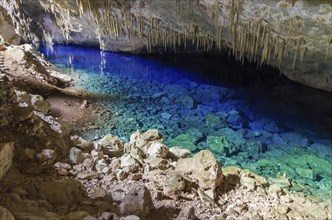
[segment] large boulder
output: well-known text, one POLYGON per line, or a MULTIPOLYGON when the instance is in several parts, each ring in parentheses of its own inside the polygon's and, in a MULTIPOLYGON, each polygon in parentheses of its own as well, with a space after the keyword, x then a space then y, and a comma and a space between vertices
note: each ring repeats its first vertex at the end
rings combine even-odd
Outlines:
POLYGON ((210 190, 210 189, 214 191, 221 183, 223 178, 221 167, 217 160, 211 152, 207 150, 203 150, 193 156, 193 158, 189 158, 179 159, 177 165, 176 170, 183 173, 187 174, 191 174, 194 179, 198 180, 199 186, 202 189, 206 190, 210 190))

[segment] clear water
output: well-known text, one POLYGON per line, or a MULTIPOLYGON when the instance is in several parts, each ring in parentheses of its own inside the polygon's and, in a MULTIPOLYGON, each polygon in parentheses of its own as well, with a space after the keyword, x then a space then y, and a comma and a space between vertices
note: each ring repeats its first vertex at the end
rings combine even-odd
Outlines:
POLYGON ((286 174, 292 183, 290 190, 301 191, 326 198, 331 198, 332 180, 332 94, 310 89, 287 80, 274 70, 265 68, 259 71, 252 65, 242 66, 229 58, 215 57, 148 57, 106 52, 97 49, 71 46, 56 46, 49 48, 41 46, 39 49, 49 61, 76 79, 75 86, 97 94, 114 97, 110 99, 105 99, 99 103, 108 114, 100 119, 103 123, 100 129, 90 130, 84 134, 90 139, 97 139, 108 133, 119 136, 128 142, 129 135, 138 129, 145 131, 151 128, 156 128, 164 135, 165 143, 171 146, 180 145, 194 151, 205 149, 211 150, 223 166, 239 166, 270 178, 278 177, 286 174))

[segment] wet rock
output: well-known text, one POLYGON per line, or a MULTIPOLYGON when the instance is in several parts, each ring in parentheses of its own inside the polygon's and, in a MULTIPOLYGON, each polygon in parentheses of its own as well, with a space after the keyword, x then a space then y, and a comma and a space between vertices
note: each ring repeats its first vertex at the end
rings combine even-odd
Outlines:
POLYGON ((192 173, 193 178, 197 179, 199 183, 199 187, 203 189, 211 189, 213 190, 221 184, 223 176, 222 171, 220 165, 216 160, 212 153, 206 150, 203 150, 193 156, 193 158, 187 158, 178 160, 176 170, 180 172, 187 173, 192 173))
POLYGON ((15 220, 14 216, 5 208, 1 206, 0 207, 0 219, 3 220, 15 220))
POLYGON ((146 217, 154 207, 153 204, 150 192, 149 191, 146 187, 141 185, 137 185, 137 186, 132 187, 128 192, 124 198, 120 206, 120 210, 123 215, 136 215, 142 218, 146 217))
POLYGON ((283 188, 286 188, 290 186, 291 185, 289 180, 288 179, 288 178, 283 177, 279 177, 277 178, 268 178, 269 185, 270 184, 276 184, 283 188))
POLYGON ((195 213, 195 209, 193 207, 189 206, 185 207, 184 207, 180 212, 176 219, 177 220, 195 220, 196 218, 195 213))
POLYGON ((175 102, 187 108, 192 109, 194 106, 194 102, 193 98, 188 95, 183 95, 185 96, 181 96, 175 100, 175 102))
POLYGON ((98 141, 97 142, 98 144, 102 146, 102 150, 104 153, 105 154, 110 156, 111 157, 117 157, 123 155, 124 148, 124 144, 122 140, 120 138, 112 136, 113 135, 109 134, 107 135, 98 141))
POLYGON ((152 157, 156 158, 157 157, 162 158, 166 158, 167 155, 169 150, 167 146, 159 142, 153 142, 147 152, 148 157, 152 157))
POLYGON ((208 127, 213 129, 216 130, 220 129, 221 128, 226 127, 225 123, 223 123, 220 117, 216 115, 209 113, 211 114, 207 114, 205 118, 205 122, 208 127))
POLYGON ((229 115, 226 120, 229 126, 234 129, 239 129, 247 126, 248 122, 246 118, 239 112, 235 110, 233 110, 229 112, 229 115))
POLYGON ((11 166, 12 165, 12 161, 14 148, 14 143, 13 142, 9 143, 0 143, 0 181, 2 178, 6 173, 11 166))
POLYGON ((169 145, 172 146, 176 146, 187 149, 192 152, 193 152, 197 150, 197 146, 195 145, 196 141, 196 138, 188 134, 180 134, 182 135, 178 135, 175 139, 172 139, 168 140, 169 145))
POLYGON ((313 180, 315 180, 317 177, 314 171, 308 168, 306 168, 296 167, 295 170, 297 174, 301 177, 313 180))
POLYGON ((210 150, 217 154, 224 155, 224 156, 233 154, 237 149, 234 145, 235 144, 230 143, 225 136, 215 136, 209 135, 207 138, 207 143, 210 150))
POLYGON ((37 111, 41 112, 46 115, 46 113, 47 115, 50 109, 50 104, 46 101, 45 101, 43 97, 39 95, 31 95, 31 102, 33 107, 35 111, 37 111))

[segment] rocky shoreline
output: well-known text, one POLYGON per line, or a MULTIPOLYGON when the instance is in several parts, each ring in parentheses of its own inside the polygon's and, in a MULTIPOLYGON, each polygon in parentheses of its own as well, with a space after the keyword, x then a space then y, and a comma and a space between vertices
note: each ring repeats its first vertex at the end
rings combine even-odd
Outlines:
MULTIPOLYGON (((287 189, 290 183, 286 175, 268 180, 249 171, 234 167, 222 167, 210 151, 204 150, 192 155, 190 151, 177 146, 166 146, 163 142, 164 137, 155 129, 133 133, 127 143, 117 137, 110 134, 93 141, 85 140, 77 135, 71 134, 69 125, 48 114, 51 107, 41 95, 30 95, 38 90, 42 94, 59 94, 80 97, 86 97, 84 93, 59 86, 66 83, 55 83, 66 79, 49 74, 51 70, 46 61, 39 61, 39 55, 25 46, 10 46, 1 41, 0 60, 1 123, 0 128, 0 219, 10 220, 15 219, 83 219, 87 220, 98 219, 157 219, 332 219, 332 209, 331 200, 323 201, 319 198, 298 193, 289 192, 287 189), (21 60, 14 60, 5 54, 9 51, 22 54, 21 60)), ((84 111, 86 102, 82 101, 80 108, 84 111)))

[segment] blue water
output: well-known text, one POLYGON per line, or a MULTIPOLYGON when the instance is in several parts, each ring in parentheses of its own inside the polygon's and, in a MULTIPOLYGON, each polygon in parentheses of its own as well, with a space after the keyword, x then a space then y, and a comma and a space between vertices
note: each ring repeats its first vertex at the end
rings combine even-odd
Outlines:
POLYGON ((75 86, 100 95, 114 97, 100 101, 100 105, 107 113, 97 123, 100 129, 86 131, 84 135, 90 139, 97 139, 108 133, 119 136, 127 142, 130 135, 138 129, 144 131, 155 127, 164 135, 165 143, 170 145, 179 144, 192 150, 209 149, 214 153, 223 166, 236 165, 269 177, 277 177, 286 173, 292 182, 307 186, 301 190, 309 194, 323 194, 332 190, 332 171, 320 171, 332 165, 332 94, 313 90, 289 81, 284 78, 275 70, 267 68, 258 71, 254 65, 242 66, 229 58, 215 57, 149 57, 107 52, 96 49, 72 46, 55 46, 51 48, 41 47, 39 49, 49 61, 76 79, 75 86), (297 166, 313 171, 313 175, 306 176, 297 166), (227 139, 223 144, 227 147, 222 149, 212 143, 227 139), (269 165, 264 164, 264 158, 273 161, 269 165))

